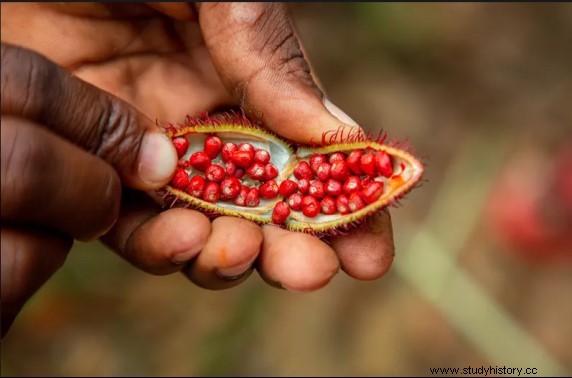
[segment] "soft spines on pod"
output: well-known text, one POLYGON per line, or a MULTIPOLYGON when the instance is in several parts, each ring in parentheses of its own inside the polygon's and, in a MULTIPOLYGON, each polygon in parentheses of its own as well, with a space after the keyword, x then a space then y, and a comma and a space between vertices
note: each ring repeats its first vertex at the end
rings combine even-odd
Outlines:
POLYGON ((173 141, 179 156, 179 171, 162 191, 164 205, 192 207, 212 217, 223 215, 242 217, 260 224, 277 224, 287 229, 318 234, 334 233, 351 229, 369 216, 400 199, 421 180, 424 170, 422 163, 406 150, 383 143, 386 138, 357 138, 351 142, 318 146, 297 146, 254 124, 242 113, 233 112, 213 116, 187 117, 185 124, 168 124, 164 126, 166 133, 173 141))

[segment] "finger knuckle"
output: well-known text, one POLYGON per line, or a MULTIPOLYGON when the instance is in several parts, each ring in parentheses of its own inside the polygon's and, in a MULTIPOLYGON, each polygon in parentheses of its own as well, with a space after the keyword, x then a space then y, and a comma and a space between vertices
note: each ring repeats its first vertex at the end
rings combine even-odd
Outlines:
POLYGON ((116 98, 110 98, 105 100, 106 102, 101 113, 93 116, 97 119, 98 126, 93 129, 99 134, 90 139, 91 144, 88 148, 90 152, 117 167, 133 165, 138 154, 138 150, 134 153, 133 149, 141 146, 142 139, 144 134, 138 126, 138 116, 134 111, 130 109, 120 100, 116 98))
POLYGON ((31 132, 30 128, 22 124, 17 127, 3 128, 2 137, 2 197, 6 199, 2 201, 3 206, 2 213, 15 214, 26 214, 30 211, 34 211, 43 198, 50 198, 50 187, 43 184, 43 178, 50 169, 50 165, 52 161, 50 154, 41 142, 36 133, 31 132))
POLYGON ((315 83, 312 77, 310 67, 304 55, 298 40, 293 30, 285 5, 281 3, 250 3, 233 5, 230 14, 233 24, 239 29, 246 29, 252 43, 251 47, 253 55, 265 57, 264 64, 254 71, 237 85, 237 90, 240 99, 247 98, 246 88, 260 76, 268 75, 270 78, 282 81, 290 81, 303 84, 309 87, 315 88, 315 83))
POLYGON ((40 118, 49 110, 44 107, 43 95, 59 90, 53 84, 57 73, 56 66, 40 55, 28 49, 21 47, 2 44, 2 55, 1 59, 2 69, 1 78, 2 114, 12 114, 24 116, 31 118, 40 118))
POLYGON ((256 51, 265 56, 270 56, 268 68, 275 72, 281 72, 286 79, 292 79, 298 82, 301 81, 310 86, 314 86, 314 82, 312 78, 309 65, 305 58, 298 40, 290 23, 290 19, 284 4, 278 3, 273 3, 261 9, 260 14, 253 26, 257 42, 256 46, 259 51, 256 51))

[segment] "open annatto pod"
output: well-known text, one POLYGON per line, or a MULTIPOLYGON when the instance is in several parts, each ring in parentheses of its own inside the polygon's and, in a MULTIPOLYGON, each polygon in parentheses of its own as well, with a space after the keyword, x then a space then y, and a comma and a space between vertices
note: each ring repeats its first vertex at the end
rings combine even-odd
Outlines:
MULTIPOLYGON (((367 217, 399 199, 421 180, 424 169, 419 160, 405 150, 383 143, 385 138, 368 138, 362 133, 342 136, 343 143, 326 144, 327 134, 323 138, 323 144, 316 146, 296 146, 254 124, 245 115, 232 112, 214 116, 203 115, 199 118, 187 117, 185 124, 168 124, 164 126, 167 135, 172 139, 179 156, 178 168, 170 183, 160 191, 165 206, 182 206, 194 208, 212 217, 222 215, 242 217, 260 224, 274 223, 291 230, 313 233, 318 235, 347 230, 357 225, 367 217)), ((330 138, 340 137, 338 129, 330 138)))

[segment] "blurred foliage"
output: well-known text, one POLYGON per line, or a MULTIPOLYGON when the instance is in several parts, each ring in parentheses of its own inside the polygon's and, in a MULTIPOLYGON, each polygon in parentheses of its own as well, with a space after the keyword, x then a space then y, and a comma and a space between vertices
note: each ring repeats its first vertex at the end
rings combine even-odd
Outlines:
MULTIPOLYGON (((492 196, 505 175, 523 171, 531 186, 520 186, 525 194, 547 182, 550 163, 572 138, 572 5, 563 3, 289 3, 297 28, 327 96, 368 130, 383 128, 398 140, 408 139, 427 163, 426 184, 411 193, 400 208, 392 211, 397 252, 394 268, 381 281, 357 282, 340 273, 329 286, 313 294, 294 294, 271 288, 255 275, 239 287, 218 293, 196 288, 179 275, 154 277, 140 272, 100 245, 77 243, 63 269, 30 300, 2 344, 1 375, 25 376, 118 375, 164 376, 173 375, 429 375, 429 367, 498 366, 495 356, 510 356, 487 341, 496 339, 501 346, 525 340, 510 353, 523 368, 541 358, 526 354, 539 349, 546 365, 572 371, 572 301, 569 291, 572 280, 571 264, 548 258, 530 261, 519 249, 505 243, 495 226, 492 196), (432 291, 439 282, 445 295, 432 291)), ((510 204, 511 195, 500 198, 510 204)))

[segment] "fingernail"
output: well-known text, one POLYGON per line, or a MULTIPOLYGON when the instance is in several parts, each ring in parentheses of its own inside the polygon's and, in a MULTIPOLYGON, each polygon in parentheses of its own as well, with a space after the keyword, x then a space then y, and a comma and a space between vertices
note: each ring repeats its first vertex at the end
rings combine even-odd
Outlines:
POLYGON ((349 125, 354 126, 360 126, 354 120, 339 108, 331 102, 328 99, 324 98, 324 105, 328 110, 328 111, 342 122, 349 125))
POLYGON ((139 159, 138 173, 141 180, 146 184, 153 187, 161 186, 165 184, 173 173, 176 167, 177 161, 177 155, 174 147, 168 137, 162 134, 154 132, 150 132, 145 135, 142 144, 139 159))
POLYGON ((234 276, 228 276, 222 275, 218 270, 214 273, 221 279, 227 281, 231 281, 240 280, 245 278, 249 276, 252 272, 254 268, 252 267, 238 275, 234 276))
POLYGON ((88 241, 93 241, 102 237, 105 235, 114 227, 117 222, 118 218, 115 218, 111 224, 105 229, 99 232, 93 239, 92 239, 88 241))
POLYGON ((283 290, 287 290, 280 282, 267 279, 265 281, 271 286, 275 288, 283 290))
POLYGON ((297 290, 290 287, 288 285, 280 284, 280 287, 284 290, 285 290, 293 292, 297 292, 297 290))
POLYGON ((176 265, 183 265, 189 262, 196 254, 194 251, 186 251, 188 252, 183 252, 175 255, 172 257, 171 262, 176 265))
POLYGON ((253 262, 249 262, 247 263, 241 264, 233 267, 225 268, 221 268, 217 270, 217 274, 222 277, 228 279, 237 278, 239 277, 247 271, 251 267, 252 263, 253 262))
POLYGON ((200 251, 201 251, 202 247, 197 245, 196 247, 180 253, 174 254, 171 260, 173 264, 178 265, 182 265, 187 263, 192 259, 196 257, 200 251))

